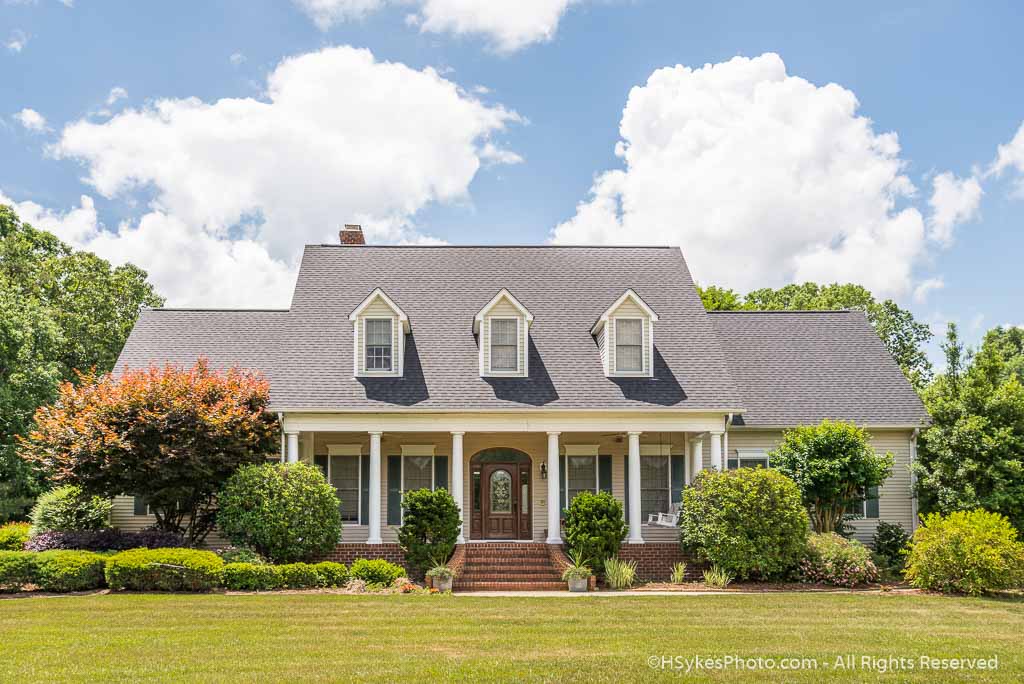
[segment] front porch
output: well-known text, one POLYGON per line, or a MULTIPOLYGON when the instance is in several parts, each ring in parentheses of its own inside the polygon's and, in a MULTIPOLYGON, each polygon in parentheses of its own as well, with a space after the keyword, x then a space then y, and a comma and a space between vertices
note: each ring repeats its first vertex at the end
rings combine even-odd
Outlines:
POLYGON ((331 414, 283 414, 282 460, 316 464, 339 493, 343 519, 343 544, 394 544, 401 521, 401 498, 404 491, 425 488, 448 488, 461 510, 463 525, 459 543, 493 541, 562 543, 561 512, 580 491, 608 491, 622 503, 629 530, 627 544, 678 543, 677 529, 647 524, 649 514, 667 512, 681 497, 682 490, 702 468, 721 468, 727 448, 726 416, 710 414, 583 417, 552 414, 532 419, 441 414, 415 416, 331 414))

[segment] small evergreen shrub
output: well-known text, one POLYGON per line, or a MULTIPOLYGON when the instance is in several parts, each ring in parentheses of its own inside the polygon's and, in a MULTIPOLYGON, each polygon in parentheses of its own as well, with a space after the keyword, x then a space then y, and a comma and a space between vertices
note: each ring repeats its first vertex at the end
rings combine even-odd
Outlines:
POLYGON ((114 590, 155 591, 178 591, 197 592, 208 591, 220 585, 224 561, 213 552, 193 549, 134 549, 113 555, 107 561, 105 573, 108 586, 114 590))
POLYGON ((24 549, 25 545, 30 540, 30 534, 31 524, 22 522, 11 522, 0 526, 0 550, 15 551, 20 551, 24 549))
POLYGON ((799 564, 798 575, 803 582, 831 584, 836 586, 849 587, 877 581, 879 577, 878 570, 871 558, 870 551, 862 544, 854 540, 848 540, 835 533, 810 534, 805 558, 799 564))
POLYGON ((726 570, 717 566, 713 566, 703 571, 703 576, 704 584, 710 588, 725 589, 731 584, 734 578, 733 575, 726 570))
POLYGON ((0 592, 14 592, 21 591, 25 585, 36 584, 38 579, 38 554, 26 551, 0 550, 0 592))
POLYGON ((316 588, 320 586, 320 577, 314 565, 303 563, 293 563, 275 566, 281 579, 282 587, 289 589, 303 589, 316 588))
POLYGON ((604 573, 606 582, 610 588, 620 590, 629 588, 635 583, 637 565, 637 561, 626 561, 616 558, 607 558, 604 564, 604 573))
POLYGON ((584 492, 575 495, 565 513, 565 540, 570 549, 589 559, 594 568, 599 571, 603 568, 605 561, 616 556, 629 529, 624 519, 622 504, 609 493, 602 491, 598 493, 584 492))
POLYGON ((105 584, 105 572, 106 557, 96 553, 84 551, 58 551, 39 552, 36 557, 37 573, 36 583, 41 590, 49 592, 69 592, 99 589, 105 584))
POLYGON ((705 471, 698 476, 694 484, 684 492, 680 522, 682 546, 698 557, 740 578, 768 579, 785 575, 798 563, 805 550, 809 527, 808 516, 797 485, 787 477, 773 470, 740 468, 736 470, 721 472, 705 471))
POLYGON ((33 536, 44 532, 63 531, 89 531, 103 529, 109 527, 109 518, 113 503, 109 499, 84 494, 81 488, 75 485, 65 485, 51 490, 41 495, 32 509, 30 515, 33 536))
POLYGON ((104 530, 68 532, 46 532, 33 536, 25 546, 26 550, 37 551, 60 550, 120 551, 138 548, 182 548, 186 545, 183 537, 179 534, 152 529, 135 532, 126 532, 116 529, 108 528, 104 530))
POLYGON ((249 547, 274 563, 291 563, 305 560, 332 550, 340 539, 341 529, 339 502, 334 488, 326 480, 318 468, 301 463, 242 466, 228 480, 218 498, 219 509, 217 523, 222 533, 237 546, 249 547))
POLYGON ((402 501, 403 513, 402 524, 398 533, 398 540, 407 562, 414 570, 423 573, 437 562, 446 562, 453 553, 462 522, 456 502, 446 489, 429 490, 422 489, 405 492, 402 501))
POLYGON ((979 595, 996 591, 1024 587, 1024 543, 1019 542, 1017 532, 1008 519, 1001 514, 978 510, 954 512, 945 517, 937 513, 922 517, 922 524, 915 532, 907 563, 906 577, 914 587, 950 593, 979 595))
POLYGON ((902 570, 905 564, 910 538, 901 525, 884 521, 880 521, 873 536, 872 545, 877 556, 885 563, 886 567, 895 570, 902 570))
POLYGON ((350 578, 362 580, 368 585, 377 585, 390 586, 397 578, 406 576, 405 569, 384 559, 356 559, 349 568, 350 578))
POLYGON ((226 589, 234 591, 268 591, 277 589, 282 586, 281 576, 278 570, 278 566, 245 562, 232 562, 224 565, 222 575, 223 584, 226 589))
POLYGON ((349 578, 349 573, 348 569, 344 564, 330 561, 318 562, 312 566, 316 572, 319 578, 319 586, 329 588, 344 587, 349 578))
POLYGON ((244 547, 230 546, 218 549, 215 552, 228 564, 236 563, 255 564, 266 564, 266 560, 254 550, 244 547))

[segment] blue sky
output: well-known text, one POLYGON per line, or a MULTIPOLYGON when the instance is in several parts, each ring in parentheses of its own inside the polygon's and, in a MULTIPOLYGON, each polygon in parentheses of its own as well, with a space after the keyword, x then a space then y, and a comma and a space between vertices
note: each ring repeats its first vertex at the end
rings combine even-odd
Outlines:
POLYGON ((957 319, 971 340, 996 324, 1021 324, 1024 185, 1024 77, 1020 69, 1022 16, 1016 3, 696 3, 649 0, 536 0, 530 8, 501 0, 320 0, 170 3, 0 0, 0 195, 35 223, 114 261, 131 260, 147 269, 172 304, 226 306, 286 305, 301 243, 330 240, 342 222, 362 221, 372 242, 441 241, 455 243, 648 242, 680 244, 697 278, 743 289, 807 278, 855 280, 899 301, 931 324, 957 319))

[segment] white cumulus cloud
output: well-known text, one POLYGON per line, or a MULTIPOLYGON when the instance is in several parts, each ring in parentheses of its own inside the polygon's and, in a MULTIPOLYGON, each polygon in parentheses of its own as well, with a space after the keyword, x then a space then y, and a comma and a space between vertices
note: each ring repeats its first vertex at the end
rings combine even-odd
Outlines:
POLYGON ((928 201, 932 211, 928 219, 929 237, 944 246, 952 245, 955 226, 971 220, 976 216, 983 192, 978 179, 973 176, 961 180, 952 173, 947 171, 937 174, 933 179, 933 192, 928 201))
POLYGON ((5 47, 10 51, 14 53, 20 53, 28 43, 30 36, 20 29, 14 29, 5 42, 5 47))
POLYGON ((24 108, 13 116, 25 129, 34 132, 42 132, 47 130, 47 122, 44 116, 35 110, 30 108, 24 108))
POLYGON ((304 243, 337 241, 337 230, 346 222, 362 223, 369 242, 423 241, 411 222, 415 213, 429 203, 462 200, 481 165, 518 161, 493 138, 520 117, 498 105, 486 105, 431 69, 415 70, 402 64, 376 61, 370 51, 339 47, 285 59, 268 77, 265 99, 243 98, 205 102, 196 98, 158 100, 142 109, 129 108, 103 123, 83 119, 66 126, 52 154, 80 161, 86 168, 85 181, 105 197, 135 201, 140 190, 152 197, 144 216, 98 235, 88 244, 106 257, 130 260, 149 271, 172 305, 263 305, 287 303, 297 258, 304 243))
POLYGON ((118 86, 114 86, 110 91, 105 101, 107 106, 111 106, 120 100, 128 98, 128 92, 124 87, 118 86))
MULTIPOLYGON (((1022 123, 1015 135, 1009 142, 998 146, 996 158, 989 167, 988 175, 1000 175, 1008 169, 1013 169, 1017 172, 1024 174, 1024 123, 1022 123)), ((1019 178, 1016 183, 1016 193, 1024 197, 1024 178, 1019 178)))
POLYGON ((695 69, 680 65, 656 70, 644 85, 632 88, 622 116, 617 151, 625 167, 598 174, 588 199, 580 203, 574 216, 553 229, 553 243, 656 243, 682 246, 695 277, 702 282, 723 284, 740 290, 795 281, 857 281, 881 296, 907 296, 914 286, 913 269, 927 247, 923 213, 913 205, 917 191, 905 172, 896 133, 876 132, 870 119, 859 113, 857 97, 839 84, 816 85, 789 73, 779 55, 768 53, 752 59, 740 57, 695 69))
POLYGON ((920 304, 924 303, 931 292, 943 289, 945 285, 941 278, 928 278, 919 283, 915 288, 913 294, 914 301, 920 304))

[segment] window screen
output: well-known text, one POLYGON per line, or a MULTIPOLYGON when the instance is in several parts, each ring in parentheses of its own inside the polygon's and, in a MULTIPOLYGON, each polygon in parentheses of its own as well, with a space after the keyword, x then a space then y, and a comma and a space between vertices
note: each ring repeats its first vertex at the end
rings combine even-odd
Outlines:
POLYGON ((367 319, 365 323, 366 369, 370 371, 392 371, 392 321, 388 319, 367 319))
POLYGON ((359 456, 336 456, 330 456, 330 482, 335 489, 340 500, 340 509, 342 521, 347 522, 358 522, 359 506, 359 490, 360 486, 359 475, 359 456))
POLYGON ((597 485, 597 458, 593 456, 566 456, 566 471, 567 495, 566 506, 572 501, 577 494, 584 491, 595 492, 597 485))
POLYGON ((433 458, 430 456, 407 456, 404 458, 403 473, 403 491, 423 489, 432 489, 433 481, 433 458))
POLYGON ((491 371, 516 371, 518 367, 517 360, 518 342, 517 335, 518 331, 517 326, 518 321, 514 319, 492 319, 490 328, 491 344, 491 371))
POLYGON ((642 321, 638 319, 616 319, 616 371, 642 371, 642 321))

